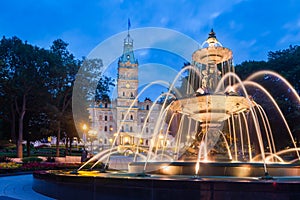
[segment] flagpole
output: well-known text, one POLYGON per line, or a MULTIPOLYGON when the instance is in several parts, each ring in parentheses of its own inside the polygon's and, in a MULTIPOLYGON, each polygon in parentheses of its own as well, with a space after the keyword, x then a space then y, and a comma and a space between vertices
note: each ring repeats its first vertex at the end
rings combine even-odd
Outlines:
POLYGON ((130 19, 129 17, 128 20, 128 37, 129 35, 129 30, 131 26, 130 19))

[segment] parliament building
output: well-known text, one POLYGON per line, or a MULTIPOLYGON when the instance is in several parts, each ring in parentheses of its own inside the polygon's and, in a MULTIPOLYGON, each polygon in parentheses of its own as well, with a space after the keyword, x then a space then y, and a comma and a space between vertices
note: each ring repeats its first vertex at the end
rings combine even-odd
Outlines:
MULTIPOLYGON (((113 143, 117 146, 130 146, 149 147, 151 141, 151 137, 154 133, 155 125, 162 107, 162 105, 157 103, 152 102, 148 97, 142 102, 138 101, 136 98, 138 94, 138 69, 139 65, 137 60, 134 55, 133 45, 133 41, 128 31, 128 34, 124 41, 123 53, 120 57, 118 61, 117 90, 117 97, 110 102, 98 102, 89 108, 90 122, 90 130, 87 136, 87 138, 91 140, 92 136, 95 143, 95 147, 98 146, 102 149, 110 148, 113 143)), ((165 145, 170 145, 172 142, 172 136, 167 136, 170 137, 165 145)))

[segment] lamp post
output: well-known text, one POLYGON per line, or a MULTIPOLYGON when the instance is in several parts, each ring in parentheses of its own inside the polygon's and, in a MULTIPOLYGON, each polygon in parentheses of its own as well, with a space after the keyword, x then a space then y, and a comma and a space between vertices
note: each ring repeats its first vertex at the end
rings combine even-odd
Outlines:
POLYGON ((93 143, 96 137, 97 133, 97 131, 93 130, 91 130, 88 132, 91 144, 90 143, 91 147, 91 154, 93 154, 93 143))

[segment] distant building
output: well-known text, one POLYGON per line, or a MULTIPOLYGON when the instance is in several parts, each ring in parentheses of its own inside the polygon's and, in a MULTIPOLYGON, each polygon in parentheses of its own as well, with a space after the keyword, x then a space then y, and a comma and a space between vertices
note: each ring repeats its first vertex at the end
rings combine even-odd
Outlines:
POLYGON ((153 107, 153 103, 148 97, 142 102, 137 101, 136 98, 138 94, 138 67, 139 65, 137 60, 134 56, 133 45, 133 41, 128 31, 128 36, 124 40, 124 46, 123 53, 119 59, 118 64, 117 89, 117 98, 109 102, 98 102, 89 108, 91 126, 91 130, 87 137, 92 134, 97 138, 96 140, 102 148, 109 148, 115 139, 116 138, 115 145, 130 145, 134 146, 138 145, 141 147, 149 147, 151 140, 150 136, 154 133, 155 125, 159 115, 162 105, 156 103, 153 107), (151 108, 151 114, 147 118, 147 116, 151 108))

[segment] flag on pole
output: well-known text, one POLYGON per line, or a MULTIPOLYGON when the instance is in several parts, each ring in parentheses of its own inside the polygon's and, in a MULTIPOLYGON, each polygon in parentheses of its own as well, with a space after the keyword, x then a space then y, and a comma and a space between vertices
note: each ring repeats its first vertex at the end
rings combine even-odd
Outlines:
POLYGON ((128 30, 129 30, 131 26, 130 19, 128 17, 128 30))

